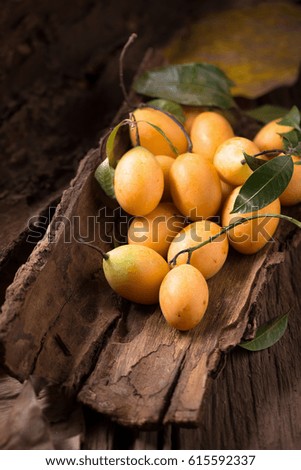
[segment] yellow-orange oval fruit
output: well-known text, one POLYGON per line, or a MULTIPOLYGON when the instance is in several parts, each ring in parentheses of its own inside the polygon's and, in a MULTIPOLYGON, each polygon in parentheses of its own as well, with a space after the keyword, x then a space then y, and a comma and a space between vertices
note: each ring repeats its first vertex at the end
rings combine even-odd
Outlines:
POLYGON ((144 304, 153 304, 158 302, 160 285, 163 279, 169 271, 169 266, 162 256, 148 247, 135 245, 122 245, 107 253, 109 258, 103 260, 103 268, 106 279, 113 290, 121 296, 133 302, 144 304))
MULTIPOLYGON (((288 185, 284 191, 279 197, 281 205, 285 206, 289 206, 301 203, 301 165, 294 165, 294 169, 292 177, 288 185)), ((292 157, 294 163, 296 162, 300 162, 301 158, 296 156, 292 157)))
POLYGON ((163 193, 164 185, 164 179, 163 172, 160 165, 151 152, 144 148, 138 146, 130 150, 124 154, 118 163, 115 171, 114 180, 114 187, 116 198, 121 207, 127 212, 132 215, 142 216, 151 212, 159 203, 163 193))
POLYGON ((175 160, 171 157, 163 155, 157 155, 156 158, 160 165, 162 169, 164 178, 164 189, 163 194, 161 200, 163 202, 167 201, 171 201, 170 187, 169 178, 169 173, 172 165, 174 161, 175 160))
POLYGON ((170 180, 170 189, 173 201, 176 206, 181 213, 193 221, 214 216, 218 211, 221 201, 221 187, 219 177, 213 165, 205 158, 193 153, 186 153, 179 156, 174 162, 170 170, 169 178, 170 180))
MULTIPOLYGON (((149 107, 143 107, 135 110, 133 114, 137 122, 140 145, 146 148, 155 155, 166 155, 175 158, 180 154, 186 151, 188 147, 188 141, 183 126, 174 118, 170 115, 157 109, 149 107), (148 123, 150 123, 160 128, 176 149, 178 153, 175 153, 168 141, 161 133, 148 123)), ((138 144, 137 137, 137 131, 136 126, 130 126, 130 136, 133 147, 138 144)))
MULTIPOLYGON (((236 226, 236 227, 228 232, 229 243, 238 251, 244 254, 253 254, 257 252, 267 244, 272 238, 277 228, 279 222, 279 218, 261 217, 236 226)), ((242 217, 247 217, 253 215, 276 214, 280 214, 281 208, 279 199, 277 199, 259 211, 242 214, 238 213, 230 214, 234 206, 235 200, 241 188, 242 187, 236 187, 233 191, 225 203, 222 215, 222 222, 223 226, 228 226, 229 224, 242 217)))
POLYGON ((229 196, 233 190, 234 188, 234 186, 227 183, 221 179, 220 181, 221 185, 222 195, 222 199, 221 203, 222 205, 229 196))
MULTIPOLYGON (((225 262, 227 257, 229 245, 227 235, 223 234, 215 240, 192 252, 190 264, 199 270, 207 280, 213 276, 221 269, 225 262)), ((212 221, 205 220, 192 223, 183 229, 176 235, 169 248, 168 253, 168 263, 182 250, 193 247, 207 240, 211 237, 219 233, 222 229, 219 225, 212 221)), ((184 253, 177 257, 176 266, 187 263, 187 253, 184 253)))
POLYGON ((259 149, 251 140, 241 137, 232 137, 224 142, 218 147, 214 156, 214 165, 218 172, 221 179, 227 183, 234 186, 242 185, 252 173, 252 171, 244 161, 244 152, 250 155, 254 155, 259 153, 259 149))
POLYGON ((279 149, 282 150, 283 148, 283 138, 278 134, 283 133, 287 133, 293 129, 291 126, 281 125, 277 123, 282 119, 275 119, 262 127, 256 135, 254 139, 254 144, 258 147, 260 151, 279 149))
POLYGON ((191 130, 192 151, 205 157, 212 162, 216 151, 219 145, 229 138, 234 137, 234 132, 229 122, 219 113, 211 111, 201 113, 194 119, 191 130))
POLYGON ((169 246, 177 233, 183 228, 185 220, 183 216, 179 214, 175 206, 171 203, 165 202, 167 203, 161 203, 149 214, 143 217, 137 217, 133 219, 128 231, 128 243, 133 244, 147 246, 158 252, 161 256, 166 257, 169 246))
POLYGON ((162 312, 168 324, 175 328, 183 331, 192 329, 200 322, 203 317, 208 305, 209 296, 208 287, 205 278, 197 269, 190 265, 184 264, 170 271, 163 280, 160 288, 159 301, 162 312))

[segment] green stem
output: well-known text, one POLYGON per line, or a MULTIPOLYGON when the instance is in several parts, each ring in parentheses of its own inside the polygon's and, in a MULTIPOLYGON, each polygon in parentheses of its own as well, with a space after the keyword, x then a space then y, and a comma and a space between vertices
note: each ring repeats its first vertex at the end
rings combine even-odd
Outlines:
MULTIPOLYGON (((265 150, 253 155, 254 158, 264 155, 269 155, 270 153, 271 157, 273 154, 278 154, 282 153, 290 155, 284 150, 278 149, 272 149, 270 150, 265 150)), ((244 159, 242 159, 241 162, 242 165, 246 164, 246 160, 244 159)))
POLYGON ((137 122, 137 121, 134 114, 132 113, 130 113, 130 120, 131 120, 130 124, 131 126, 135 126, 136 140, 136 146, 140 146, 141 145, 139 133, 137 122))
POLYGON ((287 216, 283 214, 262 214, 258 215, 255 215, 241 218, 232 223, 227 226, 223 227, 218 233, 210 237, 206 240, 192 247, 184 249, 178 252, 169 262, 170 265, 175 265, 178 257, 182 254, 187 253, 187 263, 190 263, 191 256, 193 252, 206 245, 212 242, 219 237, 225 233, 239 225, 251 220, 268 217, 281 219, 285 220, 294 224, 299 228, 301 228, 301 222, 291 217, 287 216))

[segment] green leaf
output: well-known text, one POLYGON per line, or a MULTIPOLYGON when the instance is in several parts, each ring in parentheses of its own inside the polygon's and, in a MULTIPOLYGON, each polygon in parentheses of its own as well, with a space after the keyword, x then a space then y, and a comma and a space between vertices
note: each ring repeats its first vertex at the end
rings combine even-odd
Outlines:
POLYGON ((204 63, 192 63, 190 64, 181 64, 171 65, 154 69, 146 72, 136 79, 133 85, 134 90, 139 93, 147 96, 169 100, 185 105, 200 106, 215 106, 223 109, 227 109, 236 106, 230 92, 230 88, 233 84, 220 68, 204 63))
POLYGON ((240 343, 239 346, 250 351, 258 351, 266 349, 278 342, 285 332, 287 328, 288 322, 288 314, 284 314, 263 325, 259 327, 253 340, 240 343))
POLYGON ((278 122, 278 124, 283 125, 291 126, 295 129, 301 131, 300 126, 300 113, 297 107, 298 106, 293 106, 289 112, 284 116, 282 120, 278 122))
POLYGON ((176 118, 183 124, 185 121, 185 116, 182 107, 177 103, 173 101, 161 99, 156 99, 149 101, 145 104, 173 115, 176 118))
POLYGON ((114 185, 114 177, 115 169, 110 166, 108 157, 97 167, 97 168, 94 175, 96 179, 105 193, 111 198, 115 198, 114 185))
POLYGON ((266 206, 279 197, 279 196, 286 188, 292 176, 294 167, 292 158, 289 156, 283 155, 274 158, 258 168, 248 179, 244 184, 240 190, 235 201, 232 213, 246 213, 261 209, 266 206))
POLYGON ((267 123, 271 121, 282 117, 288 113, 288 109, 283 107, 270 105, 263 105, 258 107, 251 110, 246 111, 243 113, 249 116, 256 120, 266 124, 267 123))
POLYGON ((258 168, 267 163, 267 161, 259 158, 257 158, 254 156, 248 155, 247 153, 243 152, 246 162, 250 168, 254 171, 258 168))
POLYGON ((117 135, 120 128, 125 125, 128 125, 130 121, 128 119, 124 119, 124 120, 114 127, 110 133, 106 143, 106 155, 108 159, 109 163, 112 168, 115 168, 117 164, 119 158, 118 157, 115 153, 116 141, 117 135))
POLYGON ((286 133, 281 133, 280 135, 282 136, 283 140, 283 146, 286 153, 291 155, 300 156, 301 156, 301 132, 295 129, 286 133))

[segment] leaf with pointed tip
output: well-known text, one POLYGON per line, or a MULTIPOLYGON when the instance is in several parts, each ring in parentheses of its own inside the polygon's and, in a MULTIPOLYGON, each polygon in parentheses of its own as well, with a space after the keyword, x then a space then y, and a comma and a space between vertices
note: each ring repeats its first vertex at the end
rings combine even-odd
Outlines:
POLYGON ((280 196, 287 186, 292 176, 294 167, 292 158, 286 155, 282 155, 274 158, 258 168, 248 179, 241 188, 234 203, 234 207, 231 213, 247 213, 264 208, 280 196))
POLYGON ((300 118, 301 120, 299 109, 298 110, 297 106, 293 106, 289 112, 284 116, 282 120, 278 122, 278 124, 283 125, 291 126, 295 129, 301 131, 300 126, 300 118))
POLYGON ((248 155, 247 153, 243 152, 246 162, 250 168, 254 171, 258 168, 267 163, 267 161, 259 158, 257 158, 254 156, 248 155))
POLYGON ((254 119, 258 121, 266 124, 273 120, 280 118, 284 116, 288 113, 288 109, 283 107, 271 105, 266 104, 268 105, 263 105, 253 109, 244 112, 244 115, 245 114, 254 119))
POLYGON ((263 325, 259 327, 254 338, 254 339, 240 343, 239 346, 250 351, 258 351, 266 349, 278 342, 285 332, 287 328, 288 320, 288 314, 284 314, 263 325))
POLYGON ((279 134, 282 136, 283 142, 283 147, 287 154, 298 156, 301 156, 301 132, 295 129, 291 131, 288 131, 290 132, 279 134))
POLYGON ((210 64, 204 63, 190 63, 182 64, 170 65, 150 70, 145 72, 136 79, 133 85, 134 90, 139 93, 147 96, 174 101, 180 104, 196 106, 214 106, 225 109, 237 106, 231 95, 230 88, 233 83, 224 73, 221 69, 210 64))
POLYGON ((103 190, 109 197, 114 198, 115 198, 114 183, 114 177, 115 169, 110 166, 108 157, 97 167, 97 168, 94 175, 97 181, 100 185, 103 190))
MULTIPOLYGON (((177 156, 179 155, 179 152, 172 142, 167 136, 163 130, 158 126, 148 121, 140 120, 135 122, 138 122, 136 123, 142 122, 146 123, 152 127, 159 133, 163 136, 168 143, 173 153, 177 156)), ((179 126, 181 125, 179 122, 179 126)))
POLYGON ((112 129, 106 142, 106 155, 108 159, 109 163, 112 168, 115 168, 119 159, 115 152, 116 144, 116 140, 118 132, 122 126, 127 125, 131 122, 127 119, 124 119, 112 129))
POLYGON ((149 101, 145 104, 158 109, 159 109, 173 115, 176 118, 183 124, 185 121, 185 116, 182 108, 181 105, 173 101, 162 99, 156 99, 149 101))

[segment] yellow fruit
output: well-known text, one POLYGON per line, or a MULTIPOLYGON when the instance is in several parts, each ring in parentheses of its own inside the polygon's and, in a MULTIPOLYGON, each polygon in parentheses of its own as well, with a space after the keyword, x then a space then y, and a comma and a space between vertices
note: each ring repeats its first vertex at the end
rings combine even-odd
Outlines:
MULTIPOLYGON (((280 220, 276 218, 260 217, 260 218, 252 220, 236 226, 236 227, 228 232, 229 243, 238 251, 244 254, 252 254, 257 252, 267 244, 272 238, 280 220)), ((233 191, 225 203, 222 215, 222 222, 223 226, 226 226, 238 219, 242 217, 247 217, 252 215, 271 214, 280 214, 281 208, 279 199, 277 199, 267 206, 257 211, 244 214, 234 213, 235 214, 230 214, 234 206, 235 200, 241 188, 242 187, 236 187, 233 191)))
POLYGON ((185 117, 184 127, 188 134, 192 133, 191 132, 192 125, 195 119, 202 111, 202 107, 187 106, 183 106, 183 109, 185 117))
POLYGON ((184 226, 184 217, 178 214, 176 207, 171 203, 165 202, 167 203, 160 203, 151 213, 144 217, 137 217, 133 219, 129 228, 128 235, 128 243, 133 244, 147 246, 158 252, 161 256, 166 257, 169 246, 175 236, 184 226))
MULTIPOLYGON (((294 165, 294 169, 292 177, 288 185, 284 191, 279 197, 281 205, 285 206, 289 206, 297 204, 301 202, 301 165, 294 165)), ((301 158, 294 155, 292 158, 294 162, 300 162, 301 158)))
POLYGON ((278 134, 282 133, 286 133, 292 130, 292 127, 278 124, 280 120, 279 118, 268 123, 262 127, 256 135, 254 139, 254 144, 258 147, 260 151, 279 149, 283 149, 283 138, 278 134))
MULTIPOLYGON (((212 242, 192 252, 190 264, 199 270, 207 280, 208 279, 215 275, 222 267, 227 258, 228 250, 228 242, 227 235, 223 234, 212 242)), ((168 251, 168 263, 182 250, 195 246, 199 244, 220 232, 221 227, 212 221, 206 220, 195 222, 186 227, 178 233, 172 242, 168 251)), ((176 266, 187 263, 187 253, 183 253, 176 259, 176 266)))
POLYGON ((209 297, 208 287, 206 281, 201 273, 197 269, 190 265, 184 264, 170 271, 166 276, 161 284, 159 296, 159 301, 162 312, 168 324, 177 329, 182 330, 188 330, 194 328, 201 320, 207 308, 209 297))
POLYGON ((260 152, 258 148, 251 140, 241 137, 232 137, 224 142, 218 147, 214 156, 214 165, 218 172, 221 179, 227 183, 235 186, 242 185, 248 178, 251 175, 252 171, 244 161, 244 152, 250 155, 256 154, 260 152))
POLYGON ((163 172, 157 160, 147 149, 138 146, 125 153, 118 163, 116 169, 114 179, 114 187, 116 198, 121 207, 127 212, 132 215, 142 216, 151 212, 159 203, 163 193, 164 185, 164 179, 163 172))
MULTIPOLYGON (((146 148, 155 155, 166 155, 175 158, 178 154, 174 152, 169 143, 164 136, 149 124, 150 123, 160 128, 180 154, 186 151, 188 147, 188 141, 183 126, 174 118, 160 110, 149 107, 143 107, 135 110, 133 114, 137 122, 140 145, 146 148)), ((137 131, 135 126, 130 127, 130 136, 133 147, 138 144, 137 137, 137 131)))
POLYGON ((170 171, 170 189, 173 201, 175 205, 182 214, 194 221, 216 215, 219 208, 221 200, 221 189, 220 180, 216 171, 212 164, 205 158, 193 153, 186 153, 179 156, 174 162, 170 171))
POLYGON ((208 111, 199 114, 194 120, 191 130, 191 139, 194 153, 197 153, 207 158, 212 162, 217 148, 221 143, 230 138, 235 136, 231 125, 222 115, 216 112, 208 111))
POLYGON ((163 279, 169 271, 169 267, 166 261, 156 252, 148 247, 133 245, 122 245, 107 253, 108 259, 103 259, 103 268, 106 279, 113 290, 121 296, 131 301, 143 304, 150 304, 157 303, 159 299, 159 291, 161 283, 163 279))
POLYGON ((175 160, 171 157, 163 155, 157 155, 156 158, 160 165, 162 169, 164 177, 164 189, 161 201, 171 201, 170 186, 169 179, 169 175, 170 169, 174 161, 175 160))
POLYGON ((227 183, 222 180, 220 180, 222 193, 222 205, 228 197, 230 195, 234 188, 234 186, 227 183))

